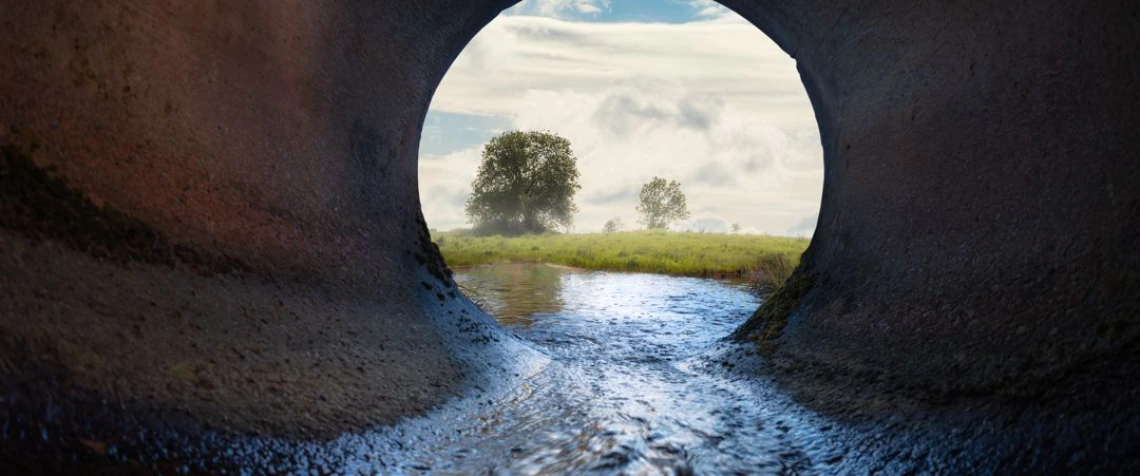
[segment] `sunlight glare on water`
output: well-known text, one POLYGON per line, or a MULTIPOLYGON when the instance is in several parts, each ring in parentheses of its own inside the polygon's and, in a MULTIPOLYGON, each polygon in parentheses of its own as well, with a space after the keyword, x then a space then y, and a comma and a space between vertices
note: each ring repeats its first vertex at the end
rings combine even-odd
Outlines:
POLYGON ((758 305, 758 299, 738 285, 713 280, 641 274, 580 271, 544 265, 510 264, 460 270, 455 280, 506 326, 553 357, 553 365, 527 382, 524 389, 482 418, 485 423, 477 440, 461 444, 463 457, 456 461, 438 461, 435 470, 463 472, 474 469, 491 472, 540 474, 593 472, 637 474, 774 473, 802 472, 813 466, 815 434, 793 414, 782 412, 786 403, 761 386, 708 375, 693 368, 692 359, 739 326, 758 305), (494 455, 509 455, 505 462, 494 455))

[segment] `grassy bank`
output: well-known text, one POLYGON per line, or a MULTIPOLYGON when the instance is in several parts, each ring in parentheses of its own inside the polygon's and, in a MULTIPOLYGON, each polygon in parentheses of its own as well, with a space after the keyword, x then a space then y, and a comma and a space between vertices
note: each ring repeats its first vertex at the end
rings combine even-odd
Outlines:
POLYGON ((518 237, 476 237, 464 232, 436 232, 432 235, 450 266, 469 266, 504 261, 526 261, 545 262, 596 270, 626 271, 695 276, 750 276, 758 274, 768 276, 772 284, 779 284, 797 263, 809 240, 805 238, 660 231, 637 231, 616 233, 527 235, 518 237))

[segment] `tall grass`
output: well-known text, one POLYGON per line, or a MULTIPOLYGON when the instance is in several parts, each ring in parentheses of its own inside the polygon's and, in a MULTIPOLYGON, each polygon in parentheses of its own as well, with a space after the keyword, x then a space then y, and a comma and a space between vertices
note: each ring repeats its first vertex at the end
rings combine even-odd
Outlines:
POLYGON ((796 265, 809 240, 805 238, 686 232, 671 232, 655 230, 613 233, 524 235, 519 237, 473 236, 465 232, 433 232, 433 236, 447 262, 453 266, 470 266, 503 261, 527 261, 551 263, 596 270, 629 271, 694 276, 741 276, 783 281, 796 265))
POLYGON ((796 259, 790 259, 784 255, 774 255, 769 259, 765 259, 760 261, 752 286, 754 292, 758 294, 766 294, 772 292, 781 287, 787 282, 798 264, 798 255, 796 259))

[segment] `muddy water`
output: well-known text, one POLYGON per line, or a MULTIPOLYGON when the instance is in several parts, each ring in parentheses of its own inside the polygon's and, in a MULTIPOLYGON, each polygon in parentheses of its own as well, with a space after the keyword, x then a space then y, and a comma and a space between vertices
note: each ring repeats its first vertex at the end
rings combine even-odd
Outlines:
POLYGON ((732 380, 706 372, 699 357, 737 326, 758 306, 758 300, 739 285, 711 280, 638 274, 581 271, 540 265, 503 265, 462 270, 455 279, 505 326, 552 357, 552 362, 503 401, 488 401, 473 419, 455 424, 455 433, 444 441, 426 441, 387 469, 396 472, 465 473, 574 473, 591 472, 640 474, 779 473, 815 473, 840 458, 817 429, 824 424, 762 383, 732 380))

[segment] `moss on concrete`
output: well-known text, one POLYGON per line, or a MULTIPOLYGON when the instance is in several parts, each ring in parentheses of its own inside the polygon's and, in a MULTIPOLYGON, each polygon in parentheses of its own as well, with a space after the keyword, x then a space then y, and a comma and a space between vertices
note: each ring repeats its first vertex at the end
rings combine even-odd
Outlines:
POLYGON ((760 307, 747 321, 734 332, 733 338, 740 341, 756 341, 759 351, 766 352, 773 350, 775 345, 774 341, 781 335, 788 321, 790 315, 799 305, 803 297, 812 287, 814 280, 802 265, 797 267, 783 285, 770 294, 764 301, 760 307))

